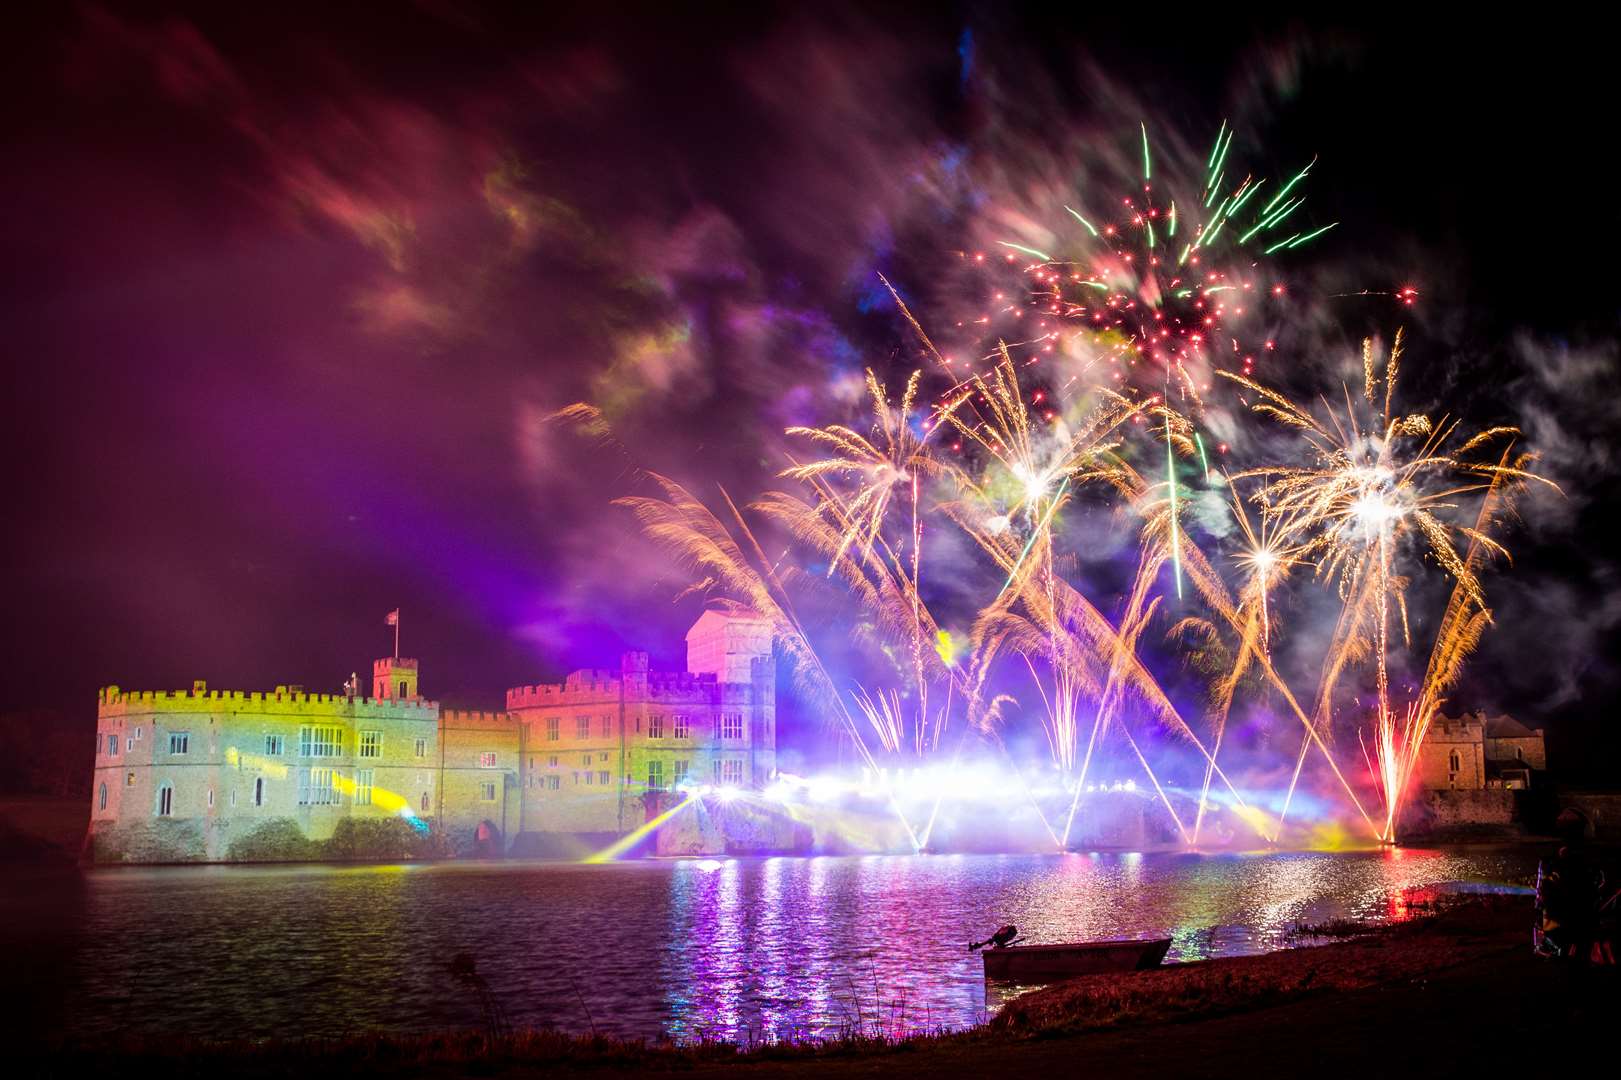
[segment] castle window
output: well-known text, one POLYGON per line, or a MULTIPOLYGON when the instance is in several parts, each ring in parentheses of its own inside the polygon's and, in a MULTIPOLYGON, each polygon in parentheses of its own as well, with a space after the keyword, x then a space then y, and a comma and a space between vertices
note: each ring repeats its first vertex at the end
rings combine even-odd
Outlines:
POLYGON ((674 718, 674 724, 673 737, 677 739, 685 739, 691 737, 690 726, 690 718, 684 714, 676 714, 674 718))
POLYGON ((169 738, 169 753, 177 755, 184 755, 189 753, 189 733, 183 732, 171 732, 169 738))
POLYGON ((648 770, 647 788, 651 791, 663 791, 663 761, 649 761, 648 770))
POLYGON ((599 754, 599 761, 606 762, 610 756, 605 752, 599 754))
POLYGON ((266 756, 281 756, 284 751, 284 743, 283 736, 279 734, 266 734, 264 742, 264 751, 266 756))
POLYGON ((1449 756, 1449 769, 1453 772, 1460 772, 1462 768, 1461 757, 1457 750, 1453 750, 1449 756))
POLYGON ((584 782, 588 787, 594 783, 594 773, 590 771, 586 771, 584 774, 584 782))
POLYGON ((485 751, 479 753, 479 768, 493 768, 497 767, 497 753, 493 751, 485 751))
POLYGON ((576 716, 576 737, 582 739, 588 738, 590 731, 590 716, 576 716))
POLYGON ((214 789, 211 786, 207 791, 207 804, 209 808, 213 808, 215 801, 214 789))
POLYGON ((546 736, 549 741, 557 741, 560 737, 560 717, 554 716, 546 718, 547 728, 547 734, 546 736))
POLYGON ((108 791, 106 783, 102 782, 99 787, 98 796, 98 809, 102 811, 106 811, 108 799, 108 791))
POLYGON ((127 773, 126 786, 133 786, 136 782, 136 773, 132 771, 127 773))
POLYGON ((602 718, 601 730, 603 737, 611 737, 613 728, 613 717, 605 714, 602 718))
POLYGON ((414 753, 416 758, 423 758, 426 756, 427 742, 426 738, 417 738, 415 741, 415 748, 414 753))
POLYGON ((264 803, 264 798, 265 782, 263 777, 255 777, 253 801, 253 806, 262 806, 264 803))
POLYGON ((689 762, 686 760, 676 760, 674 764, 673 782, 676 789, 680 789, 687 779, 689 770, 689 762))
POLYGON ((741 785, 743 781, 743 761, 736 759, 727 759, 719 763, 721 783, 727 785, 741 785))
POLYGON ((546 786, 548 790, 558 790, 560 787, 560 777, 556 775, 551 775, 545 778, 547 782, 546 786))
POLYGON ((344 728, 327 728, 327 726, 304 726, 298 729, 298 757, 337 757, 344 752, 344 728))
POLYGON ((371 805, 374 776, 374 769, 357 769, 355 773, 355 783, 354 804, 358 806, 371 805))
POLYGON ((143 738, 143 728, 140 726, 136 726, 134 734, 134 739, 139 740, 143 738))
POLYGON ((559 755, 550 755, 548 761, 548 766, 552 768, 558 767, 559 763, 559 755))
POLYGON ((229 805, 234 808, 237 803, 237 792, 234 787, 229 793, 228 800, 229 805))
POLYGON ((648 737, 655 739, 662 739, 664 735, 663 715, 659 714, 651 714, 648 718, 648 737))
POLYGON ((496 785, 492 782, 486 782, 480 784, 480 797, 482 801, 489 802, 494 802, 496 799, 496 785))
POLYGON ((359 736, 359 745, 358 756, 362 758, 375 758, 380 757, 383 738, 383 733, 379 731, 360 731, 359 736))
POLYGON ((606 786, 610 785, 609 772, 605 771, 600 771, 598 774, 598 781, 600 785, 606 786))
POLYGON ((342 755, 343 729, 335 726, 303 726, 300 730, 300 756, 309 757, 333 757, 342 755))
POLYGON ((401 699, 408 697, 406 681, 401 680, 398 685, 398 695, 401 699))
POLYGON ((171 816, 173 809, 173 785, 165 780, 159 787, 157 795, 157 807, 156 812, 158 816, 171 816))
POLYGON ((334 770, 319 768, 302 768, 299 775, 299 805, 317 806, 339 804, 340 798, 334 784, 334 770))
POLYGON ((428 792, 423 792, 420 802, 421 810, 424 814, 429 811, 429 805, 430 797, 428 792))
POLYGON ((726 739, 741 739, 743 735, 743 717, 741 713, 721 713, 721 738, 726 739))
POLYGON ((126 741, 126 751, 133 751, 135 747, 136 737, 134 736, 129 736, 126 741))
POLYGON ((107 754, 110 756, 117 756, 119 742, 117 734, 112 734, 107 737, 107 754))

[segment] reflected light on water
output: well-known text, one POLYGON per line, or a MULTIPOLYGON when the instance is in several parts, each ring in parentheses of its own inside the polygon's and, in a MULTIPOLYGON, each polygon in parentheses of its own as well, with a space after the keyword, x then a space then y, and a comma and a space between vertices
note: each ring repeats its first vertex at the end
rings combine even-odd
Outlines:
POLYGON ((149 1034, 328 1035, 371 1029, 406 1031, 480 1025, 481 1011, 448 977, 449 958, 469 951, 516 1025, 641 1037, 761 1039, 972 1025, 1000 1006, 1006 992, 984 985, 981 960, 964 946, 1009 921, 1033 943, 1120 937, 1171 936, 1173 962, 1263 951, 1289 944, 1293 924, 1405 917, 1428 908, 1433 885, 1454 881, 1525 883, 1535 866, 1530 852, 1473 850, 1238 855, 1106 854, 800 857, 621 862, 604 865, 494 863, 396 867, 133 868, 90 871, 78 885, 83 917, 51 947, 83 954, 54 1008, 65 1030, 88 1033, 123 1027, 149 1034))

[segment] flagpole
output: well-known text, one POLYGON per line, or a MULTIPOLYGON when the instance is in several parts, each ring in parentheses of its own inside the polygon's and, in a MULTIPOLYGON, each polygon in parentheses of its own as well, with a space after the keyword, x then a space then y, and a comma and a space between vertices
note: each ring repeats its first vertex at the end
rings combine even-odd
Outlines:
POLYGON ((400 622, 398 609, 396 609, 394 622, 395 634, 394 659, 399 660, 399 637, 400 629, 399 622, 400 622))

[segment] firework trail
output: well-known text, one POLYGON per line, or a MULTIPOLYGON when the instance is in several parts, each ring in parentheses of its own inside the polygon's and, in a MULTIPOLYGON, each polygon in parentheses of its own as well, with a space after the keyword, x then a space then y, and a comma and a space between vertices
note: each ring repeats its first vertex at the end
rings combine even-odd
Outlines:
MULTIPOLYGON (((1307 758, 1315 748, 1375 837, 1390 839, 1430 720, 1491 618, 1478 575, 1483 562, 1506 552, 1490 534, 1515 490, 1537 477, 1504 448, 1518 432, 1499 426, 1462 438, 1458 421, 1396 410, 1403 337, 1385 354, 1365 343, 1362 394, 1301 406, 1253 376, 1254 357, 1272 345, 1261 308, 1282 302, 1283 285, 1267 275, 1265 257, 1303 246, 1333 227, 1298 224, 1309 165, 1271 187, 1229 164, 1233 133, 1223 124, 1199 184, 1156 175, 1144 125, 1142 187, 1110 214, 1066 207, 1084 231, 1061 256, 1004 241, 1048 323, 1035 341, 997 342, 981 371, 956 371, 887 279, 882 280, 940 379, 914 370, 896 395, 869 369, 866 421, 787 430, 818 452, 780 473, 800 491, 766 491, 749 509, 782 529, 807 563, 769 559, 726 492, 727 525, 677 484, 651 473, 663 496, 622 498, 649 536, 703 576, 695 589, 767 616, 802 691, 825 706, 871 769, 886 758, 939 756, 956 717, 955 761, 973 734, 1007 753, 1000 729, 1024 716, 1000 685, 1010 660, 1022 666, 1036 689, 1051 759, 1073 794, 1061 833, 1024 786, 1058 847, 1069 843, 1093 759, 1115 739, 1132 753, 1186 845, 1198 845, 1212 784, 1222 784, 1240 809, 1251 810, 1220 764, 1229 716, 1247 678, 1279 696, 1302 727, 1302 742, 1276 824, 1267 835, 1255 810, 1240 817, 1277 843, 1307 758), (1197 422, 1215 374, 1228 379, 1250 414, 1293 430, 1300 442, 1288 461, 1213 472, 1197 422), (902 684, 856 683, 845 700, 794 611, 793 594, 828 580, 839 582, 854 614, 848 643, 894 664, 902 684), (1272 661, 1280 633, 1273 600, 1308 578, 1334 588, 1340 605, 1307 710, 1272 661), (943 521, 974 543, 991 574, 963 644, 930 609, 923 539, 926 523, 943 521), (1145 662, 1142 647, 1173 589, 1180 609, 1166 640, 1220 649, 1224 667, 1212 675, 1204 738, 1185 721, 1145 662), (1391 707, 1389 665, 1398 643, 1409 646, 1406 573, 1421 561, 1435 563, 1454 583, 1419 697, 1404 709, 1391 707), (1061 570, 1099 513, 1127 512, 1139 522, 1131 584, 1105 610, 1061 570), (1332 750, 1333 720, 1342 682, 1371 667, 1377 702, 1362 752, 1384 810, 1375 822, 1332 750), (1217 566, 1183 526, 1194 502, 1178 487, 1178 458, 1227 487, 1240 549, 1217 566), (1198 810, 1185 822, 1150 763, 1145 735, 1154 729, 1198 751, 1204 763, 1198 810), (1026 384, 1031 364, 1055 347, 1107 361, 1069 405, 1060 400, 1082 375, 1057 388, 1026 384), (1482 500, 1472 528, 1452 521, 1461 499, 1482 500), (1142 469, 1157 471, 1163 441, 1165 481, 1150 484, 1142 469)), ((929 842, 944 794, 936 798, 920 834, 885 790, 915 849, 929 842)), ((570 418, 590 428, 601 417, 578 405, 570 418)))
MULTIPOLYGON (((1407 642, 1406 580, 1395 572, 1395 558, 1408 539, 1454 580, 1456 605, 1485 611, 1485 598, 1475 569, 1476 557, 1507 554, 1482 528, 1448 524, 1441 512, 1457 508, 1457 498, 1494 490, 1498 484, 1542 480, 1518 464, 1470 457, 1478 449, 1519 435, 1511 426, 1485 429, 1447 450, 1460 422, 1394 411, 1402 344, 1399 332, 1381 371, 1372 338, 1363 344, 1364 380, 1361 407, 1347 388, 1343 411, 1325 403, 1323 418, 1246 376, 1222 372, 1253 395, 1253 410, 1299 431, 1306 446, 1307 465, 1263 467, 1236 474, 1235 479, 1256 478, 1263 483, 1254 499, 1264 520, 1271 521, 1281 541, 1295 546, 1298 559, 1314 563, 1317 578, 1337 584, 1343 605, 1319 684, 1316 726, 1327 729, 1340 674, 1371 652, 1376 670, 1376 724, 1392 731, 1376 740, 1382 752, 1399 749, 1389 698, 1390 605, 1395 600, 1407 642), (1470 541, 1469 558, 1459 557, 1454 534, 1470 541)), ((1381 832, 1388 839, 1392 822, 1381 832)), ((1424 729, 1421 709, 1417 731, 1424 729)))

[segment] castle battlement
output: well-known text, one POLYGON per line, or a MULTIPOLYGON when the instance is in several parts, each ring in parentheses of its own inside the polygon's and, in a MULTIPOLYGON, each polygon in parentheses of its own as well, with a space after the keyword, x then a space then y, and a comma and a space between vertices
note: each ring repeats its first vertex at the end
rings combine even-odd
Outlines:
POLYGON ((656 672, 648 674, 648 689, 654 693, 711 690, 718 686, 718 677, 712 673, 673 673, 656 672))
POLYGON ((502 730, 516 727, 518 719, 507 712, 499 711, 445 709, 440 714, 441 726, 445 728, 502 730))
POLYGON ((314 693, 283 688, 273 691, 124 690, 114 684, 98 691, 98 711, 103 716, 141 712, 207 713, 214 712, 290 712, 315 714, 369 716, 398 715, 429 719, 439 715, 439 702, 422 699, 405 700, 352 697, 342 694, 314 693))
MULTIPOLYGON (((606 696, 618 698, 622 681, 607 671, 596 669, 573 672, 563 684, 536 684, 509 688, 506 693, 507 709, 522 709, 600 703, 606 696)), ((687 694, 712 694, 719 686, 717 675, 710 673, 668 672, 648 672, 645 676, 647 692, 652 696, 687 694)))

